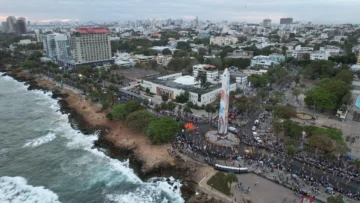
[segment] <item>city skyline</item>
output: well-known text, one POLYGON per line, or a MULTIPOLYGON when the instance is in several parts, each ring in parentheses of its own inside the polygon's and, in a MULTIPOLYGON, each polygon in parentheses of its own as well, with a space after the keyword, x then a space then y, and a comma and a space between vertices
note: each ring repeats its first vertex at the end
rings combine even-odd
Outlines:
POLYGON ((34 22, 69 21, 93 21, 97 22, 112 21, 121 21, 152 18, 150 19, 176 19, 180 18, 189 20, 193 19, 197 16, 202 20, 220 21, 224 20, 254 23, 258 23, 266 18, 270 18, 273 23, 279 23, 280 18, 291 17, 296 21, 300 21, 305 22, 310 21, 314 23, 321 24, 357 23, 360 22, 360 17, 351 14, 357 12, 360 7, 360 1, 350 0, 319 0, 315 2, 308 0, 297 1, 274 0, 271 3, 265 0, 252 0, 254 1, 242 0, 237 1, 231 0, 199 0, 195 2, 187 0, 180 2, 171 2, 160 0, 155 3, 143 0, 123 1, 108 0, 104 1, 93 0, 89 1, 77 0, 72 1, 66 0, 59 0, 51 1, 39 0, 29 2, 21 0, 4 0, 0 9, 0 21, 4 21, 7 16, 23 16, 27 19, 34 22))

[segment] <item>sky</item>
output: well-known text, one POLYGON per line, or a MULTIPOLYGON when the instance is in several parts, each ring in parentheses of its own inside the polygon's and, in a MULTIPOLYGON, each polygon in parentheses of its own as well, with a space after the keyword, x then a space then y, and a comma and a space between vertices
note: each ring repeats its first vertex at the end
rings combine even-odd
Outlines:
POLYGON ((181 18, 186 19, 194 19, 197 15, 200 20, 222 21, 258 23, 267 18, 272 19, 272 23, 279 23, 279 19, 283 17, 292 17, 296 21, 328 24, 347 23, 360 23, 360 0, 0 0, 0 21, 4 21, 7 16, 25 17, 28 21, 35 22, 64 21, 78 21, 82 22, 91 21, 97 22, 112 21, 121 21, 143 19, 177 19, 181 18))

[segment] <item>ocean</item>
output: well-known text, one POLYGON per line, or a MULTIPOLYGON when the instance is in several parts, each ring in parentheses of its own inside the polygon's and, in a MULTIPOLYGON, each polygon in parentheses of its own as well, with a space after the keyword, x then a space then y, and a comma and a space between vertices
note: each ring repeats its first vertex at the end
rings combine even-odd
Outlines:
POLYGON ((180 190, 181 183, 173 178, 158 177, 143 182, 129 166, 129 160, 120 161, 109 157, 103 152, 93 147, 93 142, 98 139, 98 134, 84 135, 78 130, 72 128, 67 115, 61 114, 57 99, 51 98, 51 92, 45 93, 39 90, 27 90, 27 85, 8 76, 0 76, 0 202, 23 203, 30 203, 34 202, 45 203, 61 202, 68 203, 91 202, 150 203, 184 203, 180 190))

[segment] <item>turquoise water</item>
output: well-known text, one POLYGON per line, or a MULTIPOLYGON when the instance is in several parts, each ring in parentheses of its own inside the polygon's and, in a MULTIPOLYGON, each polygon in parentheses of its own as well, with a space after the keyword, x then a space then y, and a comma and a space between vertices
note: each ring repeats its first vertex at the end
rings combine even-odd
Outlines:
POLYGON ((360 95, 358 95, 355 105, 356 107, 360 108, 360 95))
POLYGON ((60 107, 55 99, 50 98, 51 94, 36 90, 28 91, 27 86, 7 76, 0 76, 0 202, 25 203, 39 202, 46 203, 64 202, 68 203, 89 202, 149 203, 184 203, 180 191, 180 183, 174 179, 154 178, 148 181, 142 181, 129 166, 128 160, 121 161, 109 158, 104 152, 92 148, 94 141, 98 139, 97 134, 85 135, 71 127, 67 115, 63 115, 58 111, 60 107))

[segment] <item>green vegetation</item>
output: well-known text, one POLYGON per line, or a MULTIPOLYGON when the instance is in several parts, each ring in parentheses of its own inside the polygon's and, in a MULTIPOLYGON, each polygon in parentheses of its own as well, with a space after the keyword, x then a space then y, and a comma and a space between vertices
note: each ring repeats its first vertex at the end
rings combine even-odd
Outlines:
POLYGON ((290 157, 294 157, 295 156, 297 152, 297 148, 293 145, 288 145, 287 148, 287 153, 290 157))
POLYGON ((278 118, 286 119, 290 119, 291 117, 295 117, 296 115, 296 109, 294 107, 290 106, 275 106, 273 112, 274 116, 276 116, 278 118))
POLYGON ((198 64, 198 61, 196 59, 186 58, 172 58, 169 63, 168 66, 169 70, 176 71, 183 71, 181 70, 185 69, 190 71, 194 65, 198 64))
POLYGON ((226 182, 229 184, 229 188, 231 188, 231 184, 234 182, 237 182, 238 180, 237 176, 233 173, 227 173, 225 177, 226 182))
POLYGON ((253 75, 249 76, 249 80, 251 83, 255 88, 264 87, 268 84, 269 79, 267 75, 265 74, 261 75, 257 74, 251 74, 253 75))
POLYGON ((135 131, 144 132, 148 126, 156 117, 148 111, 146 110, 139 110, 129 114, 126 118, 125 124, 131 129, 135 131))
POLYGON ((180 124, 171 118, 171 117, 166 116, 159 119, 153 120, 149 125, 149 126, 146 131, 146 134, 150 140, 154 143, 162 143, 167 142, 172 140, 177 132, 181 129, 180 124))
POLYGON ((225 173, 221 172, 218 172, 207 181, 207 185, 208 185, 222 193, 226 195, 230 195, 231 191, 227 181, 226 182, 226 177, 225 173))
POLYGON ((335 195, 333 195, 327 198, 327 203, 345 203, 345 202, 341 196, 335 195))
MULTIPOLYGON (((351 99, 351 92, 350 92, 352 88, 350 84, 342 80, 326 78, 321 80, 315 88, 306 92, 305 104, 309 106, 316 105, 314 106, 323 110, 335 110, 339 108, 342 104, 346 104, 350 103, 351 99)), ((342 73, 340 77, 347 73, 342 73)), ((345 81, 348 76, 345 76, 345 81)))
POLYGON ((125 104, 118 104, 114 105, 113 110, 112 108, 112 113, 113 119, 118 120, 125 120, 129 114, 138 110, 142 110, 143 108, 140 104, 140 102, 138 101, 131 101, 125 104))
POLYGON ((181 94, 175 97, 175 101, 178 103, 184 103, 188 102, 190 95, 191 94, 187 91, 183 91, 185 92, 179 93, 181 94))
MULTIPOLYGON (((335 154, 339 153, 341 154, 345 154, 347 150, 346 144, 342 136, 342 132, 335 128, 321 128, 313 126, 301 126, 294 122, 290 120, 286 120, 282 123, 276 122, 277 129, 275 128, 276 132, 274 133, 280 133, 280 129, 282 128, 285 136, 289 137, 292 139, 299 140, 302 136, 302 131, 306 132, 307 141, 307 145, 315 148, 322 151, 326 154, 335 154)), ((288 143, 288 146, 293 145, 294 147, 298 144, 292 143, 288 143)), ((275 127, 275 122, 273 126, 275 127)), ((291 151, 294 149, 290 149, 291 151)))

